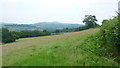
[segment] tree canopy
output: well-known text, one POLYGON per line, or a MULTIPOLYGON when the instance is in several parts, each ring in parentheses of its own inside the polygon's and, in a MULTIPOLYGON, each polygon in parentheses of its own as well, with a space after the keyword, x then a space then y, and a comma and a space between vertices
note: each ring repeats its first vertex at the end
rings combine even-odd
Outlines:
POLYGON ((83 21, 83 23, 85 23, 87 28, 93 28, 99 25, 95 22, 97 22, 96 16, 92 15, 85 15, 85 17, 83 21))
POLYGON ((50 32, 46 30, 42 31, 35 30, 31 31, 23 30, 25 31, 18 31, 20 32, 16 31, 10 31, 6 28, 2 28, 1 30, 0 28, 0 32, 2 32, 2 40, 0 40, 2 43, 8 43, 16 41, 16 39, 22 38, 33 37, 43 36, 50 35, 50 32))

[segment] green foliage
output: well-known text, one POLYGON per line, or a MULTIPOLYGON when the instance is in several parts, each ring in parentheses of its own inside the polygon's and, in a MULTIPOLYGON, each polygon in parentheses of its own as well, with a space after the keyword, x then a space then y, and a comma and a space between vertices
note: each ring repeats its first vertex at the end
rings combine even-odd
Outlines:
POLYGON ((112 18, 114 19, 107 20, 103 20, 102 25, 99 32, 93 35, 92 35, 85 40, 82 45, 85 51, 90 51, 95 54, 99 56, 104 56, 110 59, 112 59, 112 60, 117 62, 120 63, 119 60, 120 62, 120 56, 119 58, 120 50, 120 22, 118 20, 120 20, 120 19, 118 19, 118 15, 117 17, 112 18))
POLYGON ((81 27, 74 28, 70 28, 58 29, 53 32, 54 33, 58 33, 56 34, 60 33, 73 32, 85 30, 87 29, 86 26, 79 26, 81 27))
POLYGON ((34 30, 32 31, 24 31, 26 30, 22 31, 19 32, 20 38, 32 37, 43 36, 50 35, 50 32, 45 30, 43 31, 34 30))
POLYGON ((56 34, 60 33, 73 32, 74 32, 76 28, 66 28, 62 29, 58 29, 53 32, 54 33, 58 33, 56 34))
POLYGON ((11 35, 17 39, 19 39, 20 38, 19 33, 15 31, 12 31, 9 33, 13 34, 11 35))
POLYGON ((120 46, 120 22, 118 20, 120 20, 120 19, 118 19, 118 15, 117 17, 115 17, 112 19, 108 20, 104 20, 100 30, 101 35, 104 41, 105 42, 109 45, 111 45, 120 46))
POLYGON ((108 20, 104 20, 100 30, 100 34, 103 41, 103 43, 105 43, 107 48, 108 46, 110 49, 111 46, 116 49, 113 50, 116 50, 117 56, 114 51, 110 51, 115 53, 114 54, 113 56, 117 57, 114 59, 114 60, 119 63, 120 63, 120 56, 119 58, 120 54, 120 15, 117 16, 113 18, 108 20))
POLYGON ((12 35, 11 31, 10 33, 8 29, 4 28, 2 28, 2 43, 7 43, 14 42, 16 39, 16 37, 12 35))
POLYGON ((92 15, 85 15, 85 17, 83 21, 83 23, 85 23, 87 28, 91 28, 99 26, 96 22, 97 22, 96 16, 92 15))
POLYGON ((82 48, 84 51, 89 52, 96 55, 100 57, 104 57, 108 59, 113 60, 115 62, 120 63, 120 53, 119 53, 117 48, 114 46, 109 44, 105 41, 101 35, 100 30, 99 32, 92 35, 88 36, 89 37, 85 39, 83 43, 77 46, 76 45, 76 49, 78 49, 82 48))
MULTIPOLYGON (((4 55, 3 56, 3 66, 117 66, 117 63, 112 60, 114 59, 109 59, 103 56, 99 56, 95 54, 103 53, 97 48, 102 48, 97 45, 89 41, 93 41, 92 39, 88 41, 84 40, 89 38, 87 38, 87 37, 94 33, 98 32, 98 29, 90 29, 88 30, 87 30, 79 32, 65 34, 54 36, 48 36, 42 37, 30 38, 19 40, 19 42, 15 42, 15 45, 13 49, 11 50, 7 50, 6 47, 4 49, 8 51, 3 52, 6 54, 4 55), (91 45, 87 44, 87 42, 91 44, 93 45, 91 45), (83 42, 86 42, 86 44, 83 44, 83 42), (97 51, 97 52, 96 53, 93 51, 97 51), (97 50, 97 49, 99 50, 98 52, 97 50), (22 46, 19 46, 20 45, 22 46), (14 61, 15 60, 17 61, 14 61)), ((94 37, 94 35, 90 37, 90 38, 94 37)), ((96 40, 96 38, 92 38, 95 40, 96 40)), ((11 44, 10 44, 11 46, 13 45, 11 44)), ((103 50, 105 49, 100 49, 103 50)))
POLYGON ((31 31, 26 31, 28 30, 24 31, 26 30, 18 32, 16 31, 9 31, 8 29, 4 28, 3 27, 1 31, 2 33, 2 41, 1 39, 2 43, 8 43, 13 42, 17 39, 22 38, 33 37, 44 36, 52 34, 50 32, 46 30, 42 31, 35 30, 31 31))
POLYGON ((101 35, 100 35, 100 32, 97 33, 88 37, 83 44, 84 47, 86 47, 86 49, 84 50, 91 51, 93 53, 99 56, 104 56, 108 58, 113 58, 113 59, 115 58, 120 54, 118 54, 118 51, 115 46, 109 45, 106 42, 105 43, 101 35), (87 47, 86 46, 87 46, 87 47))
POLYGON ((77 28, 75 28, 75 31, 80 31, 88 29, 85 27, 87 26, 81 26, 77 28))

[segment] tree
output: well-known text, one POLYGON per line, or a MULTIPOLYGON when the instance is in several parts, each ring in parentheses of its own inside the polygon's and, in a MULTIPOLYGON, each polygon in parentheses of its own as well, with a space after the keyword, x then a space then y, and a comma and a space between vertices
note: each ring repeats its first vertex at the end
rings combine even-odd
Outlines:
POLYGON ((102 25, 106 23, 104 22, 110 21, 106 19, 102 21, 102 25))
POLYGON ((19 32, 13 31, 10 32, 15 39, 19 39, 20 37, 19 36, 19 32))
POLYGON ((10 33, 8 29, 4 28, 2 28, 2 43, 8 43, 13 42, 17 39, 11 34, 13 33, 10 33))
POLYGON ((16 41, 16 39, 23 38, 32 37, 45 36, 50 35, 52 33, 46 30, 42 31, 35 30, 31 31, 26 30, 17 32, 18 31, 9 31, 9 30, 5 28, 1 28, 3 29, 0 29, 0 32, 3 34, 0 34, 1 37, 2 35, 2 40, 0 37, 0 42, 4 43, 8 43, 16 41))
POLYGON ((55 29, 55 33, 60 33, 61 31, 57 29, 56 31, 55 29))
POLYGON ((93 28, 99 25, 95 22, 97 22, 96 16, 92 15, 85 15, 85 17, 83 21, 83 23, 85 23, 87 28, 93 28))

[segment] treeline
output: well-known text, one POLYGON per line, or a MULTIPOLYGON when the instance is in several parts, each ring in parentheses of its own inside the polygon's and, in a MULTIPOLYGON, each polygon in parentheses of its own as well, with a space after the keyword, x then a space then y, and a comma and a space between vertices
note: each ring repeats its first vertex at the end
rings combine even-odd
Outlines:
POLYGON ((97 21, 96 16, 94 15, 85 15, 85 17, 83 21, 84 24, 85 22, 85 26, 81 26, 77 28, 72 28, 58 29, 53 32, 54 33, 59 33, 72 32, 80 31, 85 30, 91 28, 99 27, 100 25, 96 23, 97 21))
POLYGON ((25 31, 27 30, 16 32, 18 31, 9 31, 8 29, 4 28, 3 27, 1 33, 2 31, 2 38, 1 42, 4 43, 8 43, 13 42, 20 38, 34 37, 43 36, 50 35, 51 33, 50 32, 45 30, 41 31, 36 30, 30 31, 25 31))
POLYGON ((81 26, 77 28, 70 28, 58 29, 54 31, 52 32, 54 33, 58 33, 56 34, 60 33, 73 32, 80 31, 88 29, 88 28, 85 27, 87 26, 81 26))

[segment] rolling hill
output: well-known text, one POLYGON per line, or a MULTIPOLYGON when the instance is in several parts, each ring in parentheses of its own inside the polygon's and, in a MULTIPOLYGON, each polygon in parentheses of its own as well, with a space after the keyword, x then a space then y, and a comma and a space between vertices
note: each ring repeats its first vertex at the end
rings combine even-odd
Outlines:
POLYGON ((57 29, 70 28, 76 28, 80 26, 85 26, 82 24, 67 24, 56 22, 38 22, 40 23, 30 24, 11 24, 5 23, 1 25, 5 28, 7 28, 11 31, 15 31, 28 30, 41 30, 39 31, 46 29, 44 30, 55 31, 57 29))
POLYGON ((29 30, 27 31, 32 30, 38 30, 42 31, 44 29, 38 28, 36 27, 31 25, 25 24, 5 24, 4 23, 3 28, 6 28, 10 30, 11 31, 16 31, 29 30))
POLYGON ((34 26, 39 27, 43 29, 50 30, 51 31, 52 29, 52 31, 57 29, 70 28, 76 28, 84 25, 82 24, 68 24, 56 22, 41 22, 39 23, 33 24, 34 26))

